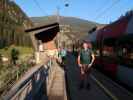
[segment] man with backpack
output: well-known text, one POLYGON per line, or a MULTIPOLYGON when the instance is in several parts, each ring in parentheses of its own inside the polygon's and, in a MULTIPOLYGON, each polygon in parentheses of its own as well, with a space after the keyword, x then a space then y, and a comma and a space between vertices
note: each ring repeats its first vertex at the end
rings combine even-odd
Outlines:
POLYGON ((79 88, 81 89, 85 87, 88 89, 90 88, 90 85, 88 81, 87 80, 89 74, 93 63, 95 58, 94 53, 92 51, 91 47, 91 43, 86 41, 84 41, 82 45, 83 47, 80 52, 78 56, 78 64, 80 68, 81 80, 79 88))
POLYGON ((58 57, 60 60, 61 65, 65 65, 66 58, 67 52, 65 48, 63 47, 64 48, 59 48, 58 53, 58 57))

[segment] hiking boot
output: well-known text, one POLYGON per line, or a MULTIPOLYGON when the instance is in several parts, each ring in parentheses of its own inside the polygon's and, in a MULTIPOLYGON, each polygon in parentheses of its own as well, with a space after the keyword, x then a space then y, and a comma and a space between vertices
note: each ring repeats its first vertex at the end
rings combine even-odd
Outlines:
POLYGON ((88 83, 86 87, 87 90, 90 90, 90 84, 88 83))
POLYGON ((84 88, 84 82, 83 81, 79 84, 79 88, 80 90, 84 88))

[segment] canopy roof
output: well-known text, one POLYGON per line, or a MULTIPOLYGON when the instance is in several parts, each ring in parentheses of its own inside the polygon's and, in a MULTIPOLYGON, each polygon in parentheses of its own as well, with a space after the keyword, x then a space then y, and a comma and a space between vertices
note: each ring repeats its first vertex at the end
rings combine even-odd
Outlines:
POLYGON ((36 39, 39 40, 41 40, 43 42, 47 42, 53 40, 55 36, 56 36, 59 31, 59 24, 57 23, 53 23, 51 24, 42 26, 36 27, 26 30, 26 32, 32 32, 36 34, 34 34, 36 39))

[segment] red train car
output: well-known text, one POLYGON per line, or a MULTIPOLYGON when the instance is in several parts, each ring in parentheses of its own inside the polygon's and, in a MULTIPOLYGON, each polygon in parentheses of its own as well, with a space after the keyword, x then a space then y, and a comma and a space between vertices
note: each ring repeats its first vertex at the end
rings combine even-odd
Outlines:
POLYGON ((97 48, 96 52, 97 56, 94 65, 103 72, 108 75, 114 79, 118 80, 121 83, 133 89, 133 13, 132 13, 127 16, 125 16, 114 22, 92 33, 92 35, 88 37, 87 38, 97 44, 97 48))

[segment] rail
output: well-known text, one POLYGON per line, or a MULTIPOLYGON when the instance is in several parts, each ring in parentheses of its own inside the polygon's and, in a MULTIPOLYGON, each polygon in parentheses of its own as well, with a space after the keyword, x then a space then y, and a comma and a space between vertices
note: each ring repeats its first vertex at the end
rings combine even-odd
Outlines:
POLYGON ((8 95, 3 96, 2 99, 7 100, 19 100, 21 97, 21 100, 35 100, 41 98, 43 97, 41 96, 47 97, 47 88, 46 84, 47 86, 46 81, 48 79, 46 79, 48 75, 48 73, 50 74, 49 68, 50 70, 52 65, 51 60, 47 60, 44 64, 41 64, 37 65, 28 71, 25 75, 25 76, 22 77, 21 80, 19 80, 17 84, 13 86, 13 88, 6 94, 8 95))

